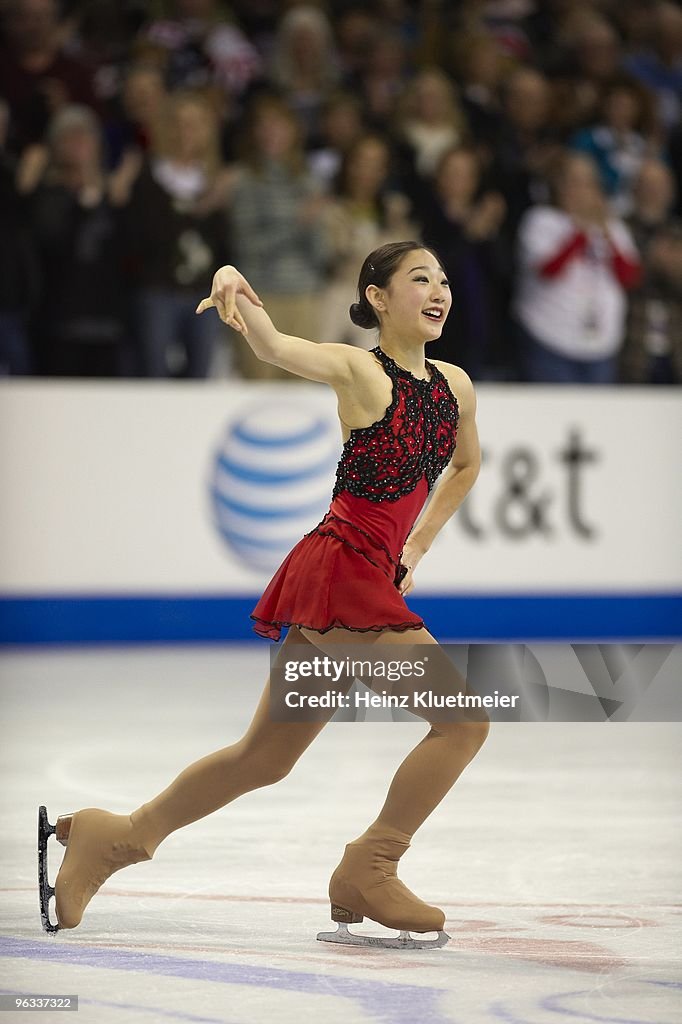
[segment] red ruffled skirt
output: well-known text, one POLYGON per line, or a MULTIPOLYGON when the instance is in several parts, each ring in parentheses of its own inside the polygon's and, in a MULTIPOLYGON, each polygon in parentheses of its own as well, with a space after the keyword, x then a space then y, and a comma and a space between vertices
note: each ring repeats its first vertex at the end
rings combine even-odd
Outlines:
POLYGON ((281 629, 296 625, 322 633, 338 627, 358 632, 417 629, 424 627, 423 620, 409 609, 397 587, 406 571, 398 560, 405 539, 426 496, 413 493, 394 503, 374 503, 345 494, 335 500, 321 523, 294 547, 277 571, 251 615, 256 633, 269 639, 280 640, 281 629), (406 515, 409 519, 408 529, 403 528, 406 515))

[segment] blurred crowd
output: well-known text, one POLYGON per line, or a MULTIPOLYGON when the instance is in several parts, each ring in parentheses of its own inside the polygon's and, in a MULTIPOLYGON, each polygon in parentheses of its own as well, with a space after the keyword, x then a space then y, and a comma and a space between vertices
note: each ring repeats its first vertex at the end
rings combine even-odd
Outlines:
POLYGON ((462 365, 474 380, 678 384, 682 373, 682 8, 667 0, 330 0, 319 3, 200 0, 0 0, 0 374, 96 377, 273 377, 281 372, 255 359, 242 338, 224 328, 215 314, 193 314, 219 264, 234 263, 255 287, 279 330, 317 340, 372 347, 375 337, 351 324, 348 314, 363 257, 384 242, 415 237, 439 252, 450 281, 454 305, 442 336, 426 354, 462 365))

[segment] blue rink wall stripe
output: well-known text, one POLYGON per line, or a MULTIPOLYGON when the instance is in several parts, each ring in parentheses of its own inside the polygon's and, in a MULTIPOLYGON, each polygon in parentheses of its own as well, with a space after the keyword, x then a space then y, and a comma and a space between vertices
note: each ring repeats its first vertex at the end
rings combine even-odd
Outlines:
MULTIPOLYGON (((409 605, 438 639, 459 642, 558 641, 682 641, 682 593, 662 594, 556 594, 536 593, 519 595, 492 595, 470 594, 426 596, 410 599, 409 605)), ((250 616, 258 596, 210 595, 80 595, 0 596, 0 644, 120 644, 233 642, 255 639, 250 616)))

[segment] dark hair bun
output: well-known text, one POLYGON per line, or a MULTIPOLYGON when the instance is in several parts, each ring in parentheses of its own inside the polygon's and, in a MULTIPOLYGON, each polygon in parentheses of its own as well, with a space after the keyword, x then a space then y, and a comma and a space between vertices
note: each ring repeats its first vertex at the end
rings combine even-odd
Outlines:
POLYGON ((365 299, 365 303, 354 303, 350 306, 349 313, 352 323, 359 327, 366 329, 376 328, 379 324, 375 313, 371 305, 365 299))

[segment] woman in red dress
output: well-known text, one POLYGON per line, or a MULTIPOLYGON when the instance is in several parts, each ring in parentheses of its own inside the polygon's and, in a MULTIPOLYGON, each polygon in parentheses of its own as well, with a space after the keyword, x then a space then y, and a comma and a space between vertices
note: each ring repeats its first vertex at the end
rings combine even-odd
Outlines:
MULTIPOLYGON (((289 630, 283 645, 334 654, 334 644, 427 644, 450 693, 465 692, 466 684, 419 618, 405 604, 419 562, 474 483, 480 464, 473 386, 465 372, 450 364, 425 361, 424 344, 439 337, 451 303, 448 283, 437 255, 414 241, 388 244, 370 254, 360 272, 359 301, 351 307, 351 317, 358 326, 379 329, 379 345, 370 352, 351 346, 316 343, 278 333, 249 284, 232 266, 215 273, 211 295, 199 305, 197 313, 214 306, 223 321, 244 335, 257 357, 308 379, 330 384, 335 389, 345 442, 330 508, 323 521, 288 554, 252 613, 258 634, 277 640, 283 627, 289 630), (443 478, 415 527, 430 490, 443 470, 443 478)), ((88 902, 110 874, 128 864, 151 858, 161 841, 173 831, 212 812, 245 793, 283 779, 326 722, 284 722, 271 720, 269 680, 250 726, 241 740, 188 766, 165 791, 127 816, 90 808, 57 819, 56 833, 67 849, 55 886, 59 928, 77 927, 88 902)), ((418 899, 397 879, 397 864, 417 829, 443 798, 484 741, 489 724, 481 716, 444 722, 423 711, 432 728, 399 767, 378 817, 360 837, 349 844, 329 883, 333 919, 341 924, 335 940, 363 944, 371 940, 348 934, 346 923, 370 919, 402 931, 399 939, 371 941, 384 945, 425 945, 406 933, 438 931, 437 946, 446 941, 443 911, 418 899)))

